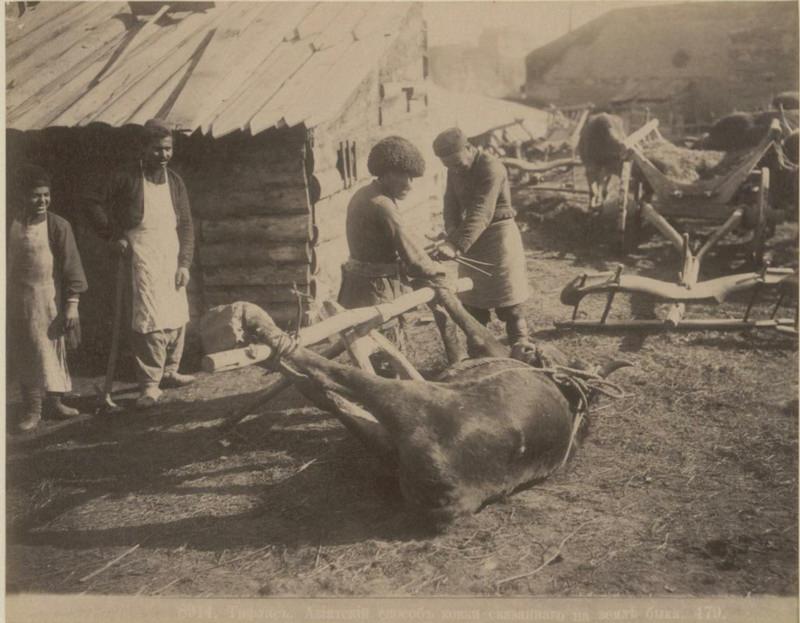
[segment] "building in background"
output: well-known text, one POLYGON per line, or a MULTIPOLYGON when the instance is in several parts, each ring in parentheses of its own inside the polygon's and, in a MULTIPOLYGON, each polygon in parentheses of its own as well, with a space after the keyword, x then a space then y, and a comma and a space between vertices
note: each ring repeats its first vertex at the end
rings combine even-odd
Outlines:
POLYGON ((798 89, 798 4, 790 2, 694 2, 681 4, 663 4, 614 10, 533 51, 527 56, 525 95, 529 103, 567 105, 590 101, 598 105, 609 105, 629 116, 634 126, 647 115, 658 117, 665 126, 690 128, 709 123, 713 119, 737 109, 746 110, 768 106, 774 93, 798 89))

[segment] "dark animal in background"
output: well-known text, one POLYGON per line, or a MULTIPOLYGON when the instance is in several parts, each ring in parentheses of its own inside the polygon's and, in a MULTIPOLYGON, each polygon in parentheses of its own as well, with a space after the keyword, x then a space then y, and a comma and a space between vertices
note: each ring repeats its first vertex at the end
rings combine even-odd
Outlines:
MULTIPOLYGON (((299 390, 318 406, 332 413, 396 475, 402 495, 412 508, 426 511, 433 519, 442 520, 477 511, 487 504, 547 476, 562 464, 569 450, 579 398, 563 390, 545 373, 519 360, 510 358, 508 349, 496 341, 490 332, 468 314, 452 292, 439 289, 437 299, 483 354, 479 359, 465 360, 448 369, 436 382, 382 378, 356 368, 325 359, 306 348, 297 345, 259 308, 247 312, 248 331, 282 355, 276 366, 295 383, 299 390)), ((524 359, 531 357, 532 349, 517 345, 517 354, 524 359)), ((624 364, 609 365, 606 373, 624 364)))
POLYGON ((608 194, 608 186, 612 175, 620 176, 622 163, 626 150, 624 143, 626 135, 622 119, 618 116, 606 113, 598 113, 590 116, 581 131, 577 148, 579 156, 584 166, 589 187, 590 208, 601 208, 608 194))
POLYGON ((775 96, 772 102, 772 108, 777 109, 783 108, 783 110, 798 110, 800 107, 800 93, 788 91, 786 92, 782 92, 775 96))
MULTIPOLYGON (((781 120, 781 112, 776 110, 757 112, 736 112, 721 118, 710 128, 709 132, 693 145, 694 149, 717 151, 731 151, 752 148, 759 144, 766 135, 773 120, 781 120)), ((793 128, 797 128, 797 112, 785 114, 790 123, 794 123, 793 128)))

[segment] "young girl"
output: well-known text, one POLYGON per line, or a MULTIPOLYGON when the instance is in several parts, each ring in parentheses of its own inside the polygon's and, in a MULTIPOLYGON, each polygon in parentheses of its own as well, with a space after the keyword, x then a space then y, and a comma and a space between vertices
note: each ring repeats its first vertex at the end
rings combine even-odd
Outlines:
POLYGON ((41 421, 44 398, 45 417, 66 418, 77 416, 78 411, 64 405, 61 400, 62 394, 72 389, 66 358, 66 341, 73 347, 78 346, 80 329, 78 310, 79 295, 87 289, 87 283, 71 227, 66 220, 49 212, 51 183, 48 173, 39 166, 27 165, 18 170, 17 181, 18 199, 15 213, 7 231, 8 257, 8 285, 7 292, 9 369, 18 375, 25 410, 18 424, 19 431, 30 431, 41 421))

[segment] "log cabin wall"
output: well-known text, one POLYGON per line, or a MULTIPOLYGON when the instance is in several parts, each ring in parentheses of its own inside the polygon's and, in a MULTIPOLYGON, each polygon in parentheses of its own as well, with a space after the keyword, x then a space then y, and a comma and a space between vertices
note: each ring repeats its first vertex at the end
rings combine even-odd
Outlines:
POLYGON ((193 213, 198 229, 197 251, 194 264, 196 276, 202 292, 201 309, 205 310, 213 306, 241 300, 252 302, 264 307, 278 323, 285 327, 294 327, 297 315, 297 297, 292 290, 311 295, 311 214, 305 168, 306 133, 303 127, 262 132, 254 137, 240 131, 217 140, 197 133, 187 139, 180 169, 189 190, 193 213))
POLYGON ((372 180, 366 165, 369 150, 380 139, 390 135, 400 135, 411 141, 422 151, 426 161, 426 175, 415 181, 413 191, 399 206, 405 222, 421 242, 425 243, 424 235, 441 228, 441 202, 444 174, 438 159, 434 157, 431 146, 437 128, 431 127, 425 90, 427 44, 426 30, 420 6, 415 6, 409 12, 393 45, 349 99, 341 116, 332 122, 310 131, 308 156, 314 235, 314 286, 318 299, 336 298, 341 281, 341 265, 348 257, 345 227, 347 204, 356 190, 372 180))

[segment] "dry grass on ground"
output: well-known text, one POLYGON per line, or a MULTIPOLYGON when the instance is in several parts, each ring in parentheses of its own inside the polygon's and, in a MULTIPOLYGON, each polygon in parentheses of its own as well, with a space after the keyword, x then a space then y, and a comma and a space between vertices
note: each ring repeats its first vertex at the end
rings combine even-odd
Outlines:
MULTIPOLYGON (((155 410, 87 420, 34 439, 8 442, 8 590, 29 592, 215 596, 313 595, 698 595, 795 594, 797 585, 797 353, 795 340, 770 331, 747 335, 716 333, 597 335, 555 332, 551 322, 569 315, 557 300, 561 287, 581 271, 607 269, 616 261, 608 222, 590 219, 579 205, 517 192, 533 291, 528 313, 538 338, 593 360, 622 356, 635 365, 615 375, 629 395, 617 401, 601 400, 592 414, 590 435, 567 468, 542 484, 436 533, 405 514, 393 486, 376 474, 376 464, 335 420, 313 408, 292 390, 243 422, 223 440, 214 426, 235 412, 268 380, 259 367, 205 378, 193 387, 170 393, 169 402, 155 410)), ((627 262, 629 270, 672 280, 678 262, 672 251, 654 238, 627 262)), ((413 360, 426 372, 442 366, 443 355, 432 323, 412 324, 413 360)), ((725 274, 742 259, 734 240, 709 258, 704 277, 725 274)), ((784 225, 771 245, 777 261, 796 255, 796 226, 784 225)), ((740 314, 747 300, 741 298, 718 307, 702 306, 690 310, 697 316, 740 314)), ((619 297, 618 316, 658 312, 651 303, 619 297)), ((586 313, 599 313, 603 301, 585 304, 586 313)))

